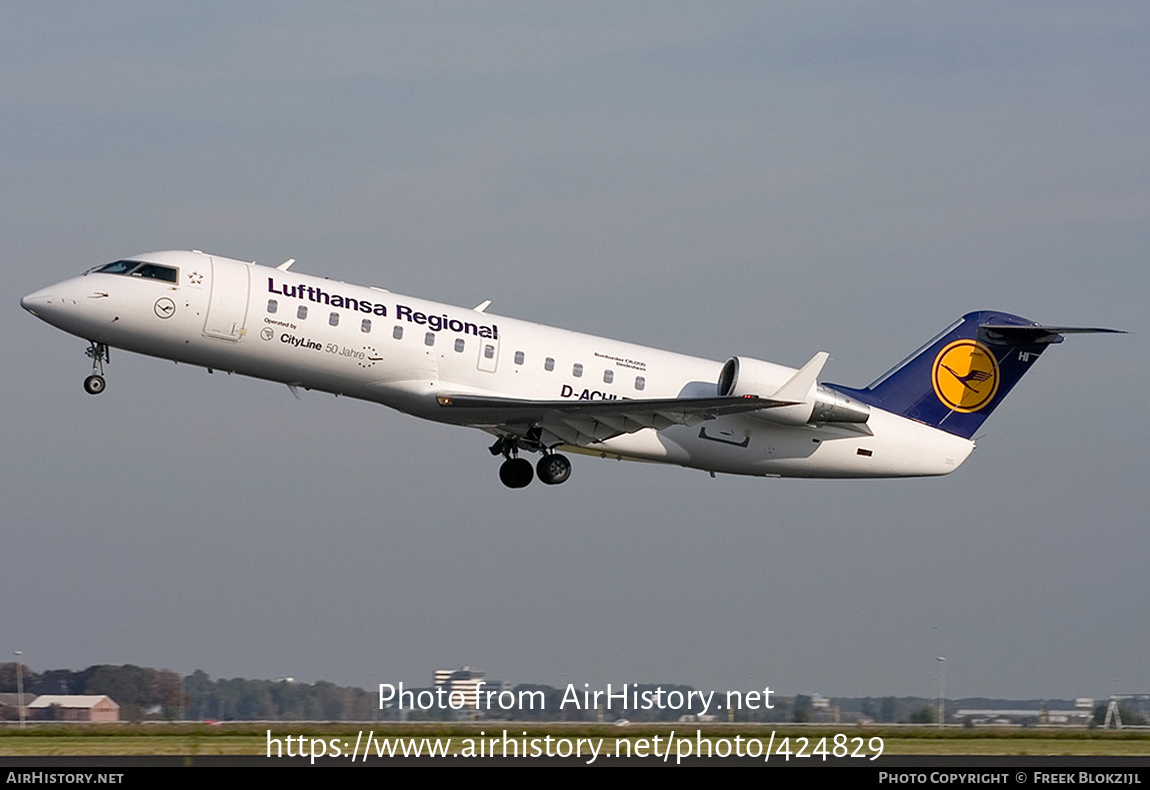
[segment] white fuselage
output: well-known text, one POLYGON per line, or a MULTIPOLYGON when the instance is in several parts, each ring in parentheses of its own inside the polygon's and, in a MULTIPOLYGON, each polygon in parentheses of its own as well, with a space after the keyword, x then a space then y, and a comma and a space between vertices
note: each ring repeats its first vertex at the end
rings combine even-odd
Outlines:
MULTIPOLYGON (((442 393, 482 395, 525 400, 595 400, 714 397, 721 363, 330 280, 194 252, 162 252, 132 257, 179 269, 176 281, 91 271, 23 298, 25 308, 61 329, 94 342, 147 355, 380 403, 426 419, 469 425, 435 400, 442 393)), ((812 477, 884 477, 946 474, 959 466, 973 450, 973 442, 874 408, 866 425, 780 425, 751 412, 719 417, 696 426, 676 425, 660 430, 648 428, 576 449, 598 455, 656 461, 731 474, 812 477)), ((777 376, 779 388, 796 372, 793 368, 769 365, 765 375, 777 376)), ((474 425, 494 433, 496 426, 474 425)))

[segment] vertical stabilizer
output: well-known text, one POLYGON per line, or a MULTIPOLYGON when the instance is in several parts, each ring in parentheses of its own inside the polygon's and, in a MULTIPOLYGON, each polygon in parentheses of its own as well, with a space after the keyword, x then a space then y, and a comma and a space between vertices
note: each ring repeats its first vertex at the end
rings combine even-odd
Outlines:
POLYGON ((1042 326, 1015 315, 990 311, 981 311, 968 314, 864 390, 830 386, 863 402, 969 439, 1050 344, 1063 342, 1063 334, 1117 331, 1094 328, 1042 326))

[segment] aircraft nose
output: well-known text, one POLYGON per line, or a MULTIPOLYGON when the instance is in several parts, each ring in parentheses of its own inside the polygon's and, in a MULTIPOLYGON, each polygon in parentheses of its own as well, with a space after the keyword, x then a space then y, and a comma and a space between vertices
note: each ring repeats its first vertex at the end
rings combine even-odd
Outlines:
POLYGON ((76 311, 80 303, 80 284, 72 280, 51 285, 23 297, 20 302, 22 307, 34 316, 51 324, 64 328, 60 322, 74 320, 81 315, 76 311))
POLYGON ((21 307, 34 315, 37 315, 37 308, 42 310, 53 304, 54 298, 52 291, 49 289, 43 289, 24 296, 20 301, 21 307))

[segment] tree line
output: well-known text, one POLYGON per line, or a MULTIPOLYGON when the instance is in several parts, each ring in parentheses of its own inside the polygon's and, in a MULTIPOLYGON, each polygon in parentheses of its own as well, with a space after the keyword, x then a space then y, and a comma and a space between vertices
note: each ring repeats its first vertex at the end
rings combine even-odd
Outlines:
MULTIPOLYGON (((392 706, 380 711, 377 691, 337 685, 329 682, 301 683, 289 680, 213 679, 200 669, 184 677, 170 670, 127 665, 95 665, 79 671, 60 669, 36 673, 21 663, 20 670, 26 699, 45 694, 107 695, 120 706, 121 720, 313 721, 446 720, 467 718, 468 711, 440 709, 401 711, 392 706)), ((521 684, 510 689, 518 698, 521 692, 542 692, 543 705, 532 709, 484 710, 484 718, 524 721, 597 721, 601 715, 609 722, 623 717, 633 721, 674 721, 684 713, 700 713, 695 709, 603 710, 560 709, 564 690, 547 685, 521 684)), ((931 699, 891 697, 836 699, 836 706, 844 722, 865 718, 877 722, 934 722, 936 715, 931 699)), ((801 694, 791 698, 774 696, 772 710, 736 711, 735 721, 796 722, 820 720, 812 697, 801 694)), ((17 663, 0 663, 0 694, 17 692, 17 663)), ((1123 704, 1120 710, 1124 724, 1146 724, 1145 716, 1123 704)), ((12 720, 18 716, 14 705, 0 707, 3 716, 12 720)), ((676 690, 686 696, 690 686, 661 684, 664 691, 676 690)), ((1106 703, 1095 709, 1096 724, 1102 724, 1106 703)), ((640 684, 635 688, 640 692, 657 687, 653 684, 640 684)), ((978 707, 994 707, 991 700, 978 700, 978 707)), ((710 711, 726 721, 727 710, 710 711)), ((1059 707, 1071 705, 1070 701, 1053 701, 1059 707)), ((426 689, 414 688, 416 694, 426 689)))
MULTIPOLYGON (((184 677, 170 670, 127 665, 95 665, 80 671, 52 670, 38 673, 21 664, 24 691, 28 698, 45 694, 107 695, 120 706, 120 718, 127 721, 158 720, 323 720, 371 720, 377 704, 377 697, 359 688, 345 687, 322 681, 310 684, 285 680, 213 679, 200 669, 184 677)), ((15 693, 17 689, 17 664, 10 662, 0 665, 0 693, 15 693)), ((10 719, 17 715, 15 709, 4 708, 10 719)))

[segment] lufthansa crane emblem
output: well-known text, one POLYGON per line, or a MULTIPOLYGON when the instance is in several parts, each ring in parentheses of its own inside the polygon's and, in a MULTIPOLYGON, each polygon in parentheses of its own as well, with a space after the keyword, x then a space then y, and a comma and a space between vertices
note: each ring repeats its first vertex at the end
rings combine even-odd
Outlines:
POLYGON ((976 412, 987 406, 993 399, 998 389, 1000 378, 999 366, 993 354, 985 345, 969 338, 952 342, 941 350, 934 361, 932 372, 932 383, 936 395, 942 403, 952 410, 962 413, 976 412))

